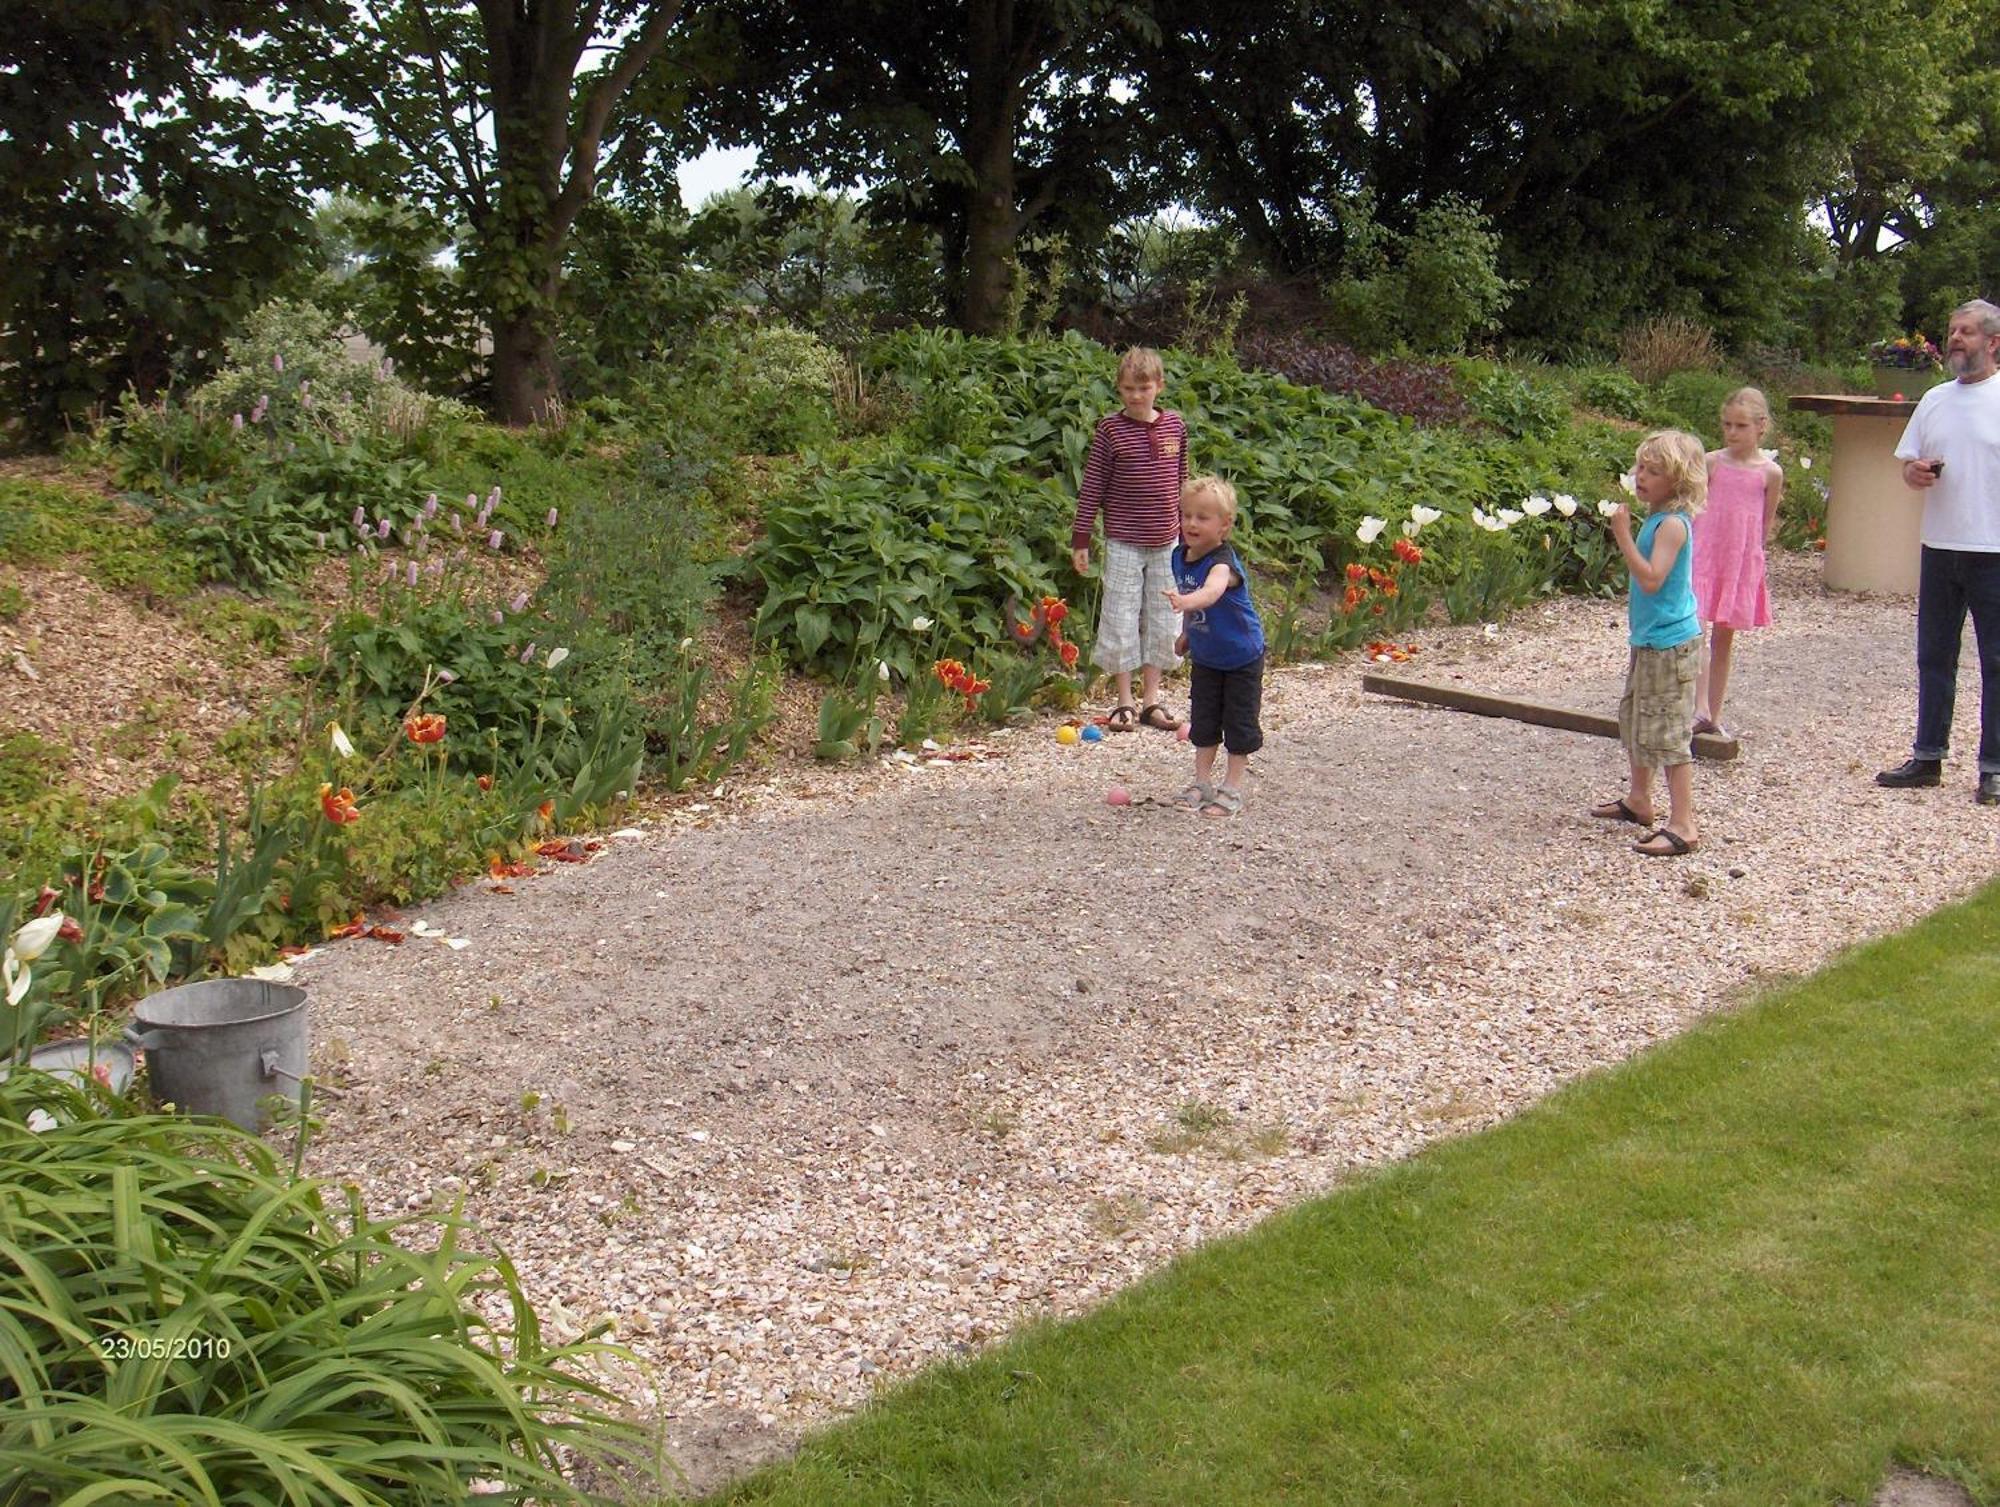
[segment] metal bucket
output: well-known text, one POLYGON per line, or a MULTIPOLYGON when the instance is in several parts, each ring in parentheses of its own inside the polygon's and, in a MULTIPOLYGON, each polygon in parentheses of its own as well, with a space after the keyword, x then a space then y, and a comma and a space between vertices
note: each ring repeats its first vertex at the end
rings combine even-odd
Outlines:
POLYGON ((264 1102, 275 1094, 297 1103, 308 1065, 309 1041, 305 991, 297 987, 253 979, 225 979, 185 985, 150 995, 138 1003, 127 1039, 146 1050, 153 1096, 189 1112, 222 1116, 253 1132, 269 1127, 271 1116, 264 1102))

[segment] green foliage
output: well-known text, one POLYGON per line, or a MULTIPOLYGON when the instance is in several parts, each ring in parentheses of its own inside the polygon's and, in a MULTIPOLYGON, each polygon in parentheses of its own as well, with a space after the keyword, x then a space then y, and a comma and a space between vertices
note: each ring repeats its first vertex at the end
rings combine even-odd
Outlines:
POLYGON ((1467 199, 1450 193, 1420 209, 1409 232, 1400 234, 1376 222, 1374 196, 1365 190, 1346 205, 1347 248, 1340 275, 1326 290, 1340 333, 1363 350, 1445 354, 1463 350, 1470 340, 1496 326, 1517 285, 1498 273, 1500 240, 1487 217, 1467 199))
POLYGON ((1546 439, 1566 428, 1571 420, 1568 399, 1560 387, 1517 372, 1510 368, 1486 362, 1467 362, 1462 371, 1462 383, 1476 414, 1501 432, 1514 437, 1546 439))
POLYGON ((507 1259, 463 1249, 464 1226, 448 1213, 376 1221, 354 1193, 330 1207, 319 1184, 286 1175, 262 1140, 227 1123, 137 1113, 26 1071, 0 1085, 0 1240, 13 1258, 0 1269, 0 1310, 7 1314, 9 1362, 0 1388, 0 1495, 12 1500, 283 1500, 303 1504, 460 1504, 486 1479, 523 1498, 572 1504, 592 1500, 563 1479, 563 1452, 644 1468, 640 1433, 601 1411, 612 1397, 587 1376, 597 1345, 549 1345, 507 1259), (38 1133, 27 1125, 36 1110, 57 1121, 38 1133))
POLYGON ((1583 404, 1603 414, 1632 421, 1640 420, 1646 405, 1646 396, 1638 382, 1622 371, 1605 369, 1589 372, 1578 385, 1577 396, 1583 404))
POLYGON ((858 691, 850 685, 835 685, 822 695, 817 718, 814 751, 815 758, 836 762, 875 752, 881 744, 884 733, 883 721, 875 712, 878 682, 872 672, 865 675, 866 690, 858 691))
POLYGON ((918 670, 909 626, 919 617, 933 618, 945 643, 991 643, 1004 637, 1000 604, 1010 598, 1033 600, 1055 592, 1055 551, 1047 546, 1064 530, 1069 505, 1053 485, 1023 475, 1017 452, 997 446, 980 456, 949 450, 932 457, 899 456, 815 480, 766 509, 766 533, 753 558, 767 589, 758 617, 759 636, 775 636, 802 663, 844 668, 870 656, 883 658, 905 679, 918 670))
POLYGON ((0 476, 0 559, 22 564, 69 562, 108 588, 155 602, 178 601, 192 592, 201 567, 195 555, 148 529, 142 514, 94 491, 62 482, 0 476))

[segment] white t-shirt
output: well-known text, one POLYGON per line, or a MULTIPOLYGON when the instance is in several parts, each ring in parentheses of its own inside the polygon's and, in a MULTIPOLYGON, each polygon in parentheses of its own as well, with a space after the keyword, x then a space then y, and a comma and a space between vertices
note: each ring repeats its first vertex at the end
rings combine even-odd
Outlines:
POLYGON ((1900 460, 1931 458, 1945 461, 1944 469, 1933 486, 1923 491, 1922 544, 1936 548, 2000 553, 2000 374, 1972 384, 1954 380, 1932 387, 1920 400, 1894 453, 1900 460))

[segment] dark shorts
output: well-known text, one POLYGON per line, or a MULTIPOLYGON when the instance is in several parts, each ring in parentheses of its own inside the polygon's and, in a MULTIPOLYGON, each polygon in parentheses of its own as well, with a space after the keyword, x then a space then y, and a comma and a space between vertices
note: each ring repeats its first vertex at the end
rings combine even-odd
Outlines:
POLYGON ((1262 656, 1248 665, 1228 671, 1213 670, 1197 663, 1192 666, 1190 697, 1190 742, 1197 748, 1223 745, 1231 755, 1249 755, 1262 747, 1263 739, 1260 724, 1261 695, 1264 660, 1262 656))

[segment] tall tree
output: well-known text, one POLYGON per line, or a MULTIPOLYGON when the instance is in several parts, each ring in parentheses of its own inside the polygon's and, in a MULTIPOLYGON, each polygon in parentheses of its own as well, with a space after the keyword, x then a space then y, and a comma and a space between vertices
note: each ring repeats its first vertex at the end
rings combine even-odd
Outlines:
POLYGON ((1032 227, 1101 227, 1123 212, 1152 203, 1154 187, 1118 170, 1131 158, 1138 123, 1119 81, 1136 53, 1157 38, 1149 0, 835 0, 799 10, 775 0, 721 0, 706 12, 734 63, 700 108, 699 120, 717 140, 757 146, 764 169, 868 188, 871 215, 926 225, 941 235, 954 319, 969 332, 991 333, 1001 325, 1008 294, 1008 265, 1022 235, 1032 227))
POLYGON ((564 248, 579 215, 605 176, 639 168, 661 137, 656 120, 620 109, 635 84, 657 63, 682 11, 677 0, 363 0, 339 41, 293 52, 288 65, 303 98, 336 105, 368 125, 381 187, 395 188, 468 229, 467 276, 486 306, 491 329, 493 402, 502 420, 522 424, 540 417, 557 391, 556 324, 564 248))
MULTIPOLYGON (((114 0, 67 0, 63 5, 12 5, 0 35, 0 181, 8 185, 0 221, 0 393, 30 437, 42 437, 129 385, 149 394, 177 375, 198 374, 214 341, 302 254, 312 188, 338 181, 346 136, 316 121, 283 115, 252 99, 265 65, 255 41, 270 23, 271 7, 246 0, 164 0, 141 7, 114 0)), ((301 4, 293 14, 309 19, 316 7, 301 4)))

